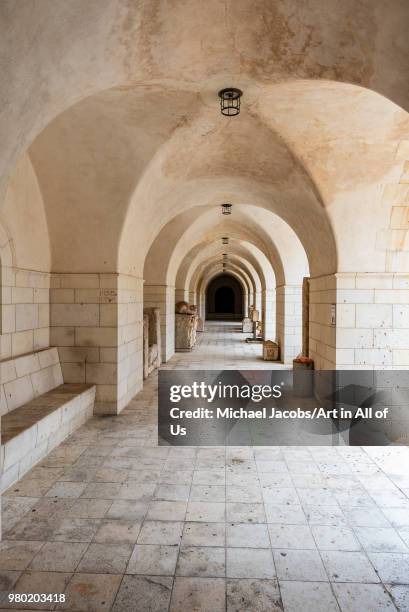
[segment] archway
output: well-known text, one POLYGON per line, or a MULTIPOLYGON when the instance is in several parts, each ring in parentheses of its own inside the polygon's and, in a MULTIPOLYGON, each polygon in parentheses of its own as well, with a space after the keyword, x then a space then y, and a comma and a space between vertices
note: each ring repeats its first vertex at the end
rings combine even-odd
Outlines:
POLYGON ((209 284, 206 291, 206 319, 211 320, 239 320, 243 318, 243 301, 244 303, 243 289, 240 283, 236 278, 229 274, 221 274, 212 280, 209 284))

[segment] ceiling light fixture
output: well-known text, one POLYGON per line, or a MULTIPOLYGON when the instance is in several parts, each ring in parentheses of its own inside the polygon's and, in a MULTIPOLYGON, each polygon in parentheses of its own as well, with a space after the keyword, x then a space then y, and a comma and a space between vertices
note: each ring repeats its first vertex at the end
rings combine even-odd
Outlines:
POLYGON ((223 215, 230 215, 232 211, 232 204, 228 203, 223 203, 221 206, 223 215))
POLYGON ((221 113, 226 116, 237 116, 240 112, 240 100, 243 93, 240 89, 231 87, 220 90, 218 94, 220 98, 221 113))

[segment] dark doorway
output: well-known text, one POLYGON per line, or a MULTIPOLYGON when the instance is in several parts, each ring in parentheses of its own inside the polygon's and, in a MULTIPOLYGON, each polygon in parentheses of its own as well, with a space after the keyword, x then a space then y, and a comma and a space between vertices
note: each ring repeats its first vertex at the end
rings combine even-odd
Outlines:
POLYGON ((226 274, 222 274, 213 279, 209 284, 206 291, 206 318, 212 320, 239 320, 243 318, 243 292, 241 284, 232 276, 226 274))
POLYGON ((219 313, 235 313, 235 296, 234 292, 232 288, 227 286, 222 286, 217 289, 215 293, 215 311, 219 313))

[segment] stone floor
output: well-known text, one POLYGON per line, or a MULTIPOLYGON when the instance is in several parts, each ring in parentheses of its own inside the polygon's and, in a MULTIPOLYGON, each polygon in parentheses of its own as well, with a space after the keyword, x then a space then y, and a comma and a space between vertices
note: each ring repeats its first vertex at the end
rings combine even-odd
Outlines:
MULTIPOLYGON (((0 545, 0 609, 138 612, 170 610, 174 612, 209 611, 362 612, 409 609, 409 448, 294 447, 177 448, 157 447, 156 406, 156 377, 151 377, 143 390, 119 417, 93 418, 3 496, 3 540, 0 545), (65 593, 65 604, 9 604, 7 592, 23 593, 65 593)), ((222 354, 208 343, 205 334, 194 360, 201 351, 222 354)), ((220 336, 224 351, 229 352, 229 340, 220 336)), ((183 361, 178 355, 170 365, 183 361)), ((235 338, 231 350, 239 346, 235 338)), ((211 363, 204 358, 202 368, 211 363)))
POLYGON ((197 344, 192 352, 178 352, 164 367, 168 369, 266 369, 287 369, 291 366, 276 362, 265 362, 262 358, 262 343, 246 343, 245 339, 252 334, 241 332, 241 325, 236 322, 215 322, 211 321, 205 323, 205 333, 197 332, 197 344))

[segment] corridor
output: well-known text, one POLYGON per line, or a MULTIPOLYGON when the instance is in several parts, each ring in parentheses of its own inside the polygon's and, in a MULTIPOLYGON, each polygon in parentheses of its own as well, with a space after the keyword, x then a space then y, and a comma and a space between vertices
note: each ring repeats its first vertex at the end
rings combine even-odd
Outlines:
POLYGON ((287 369, 291 366, 277 362, 262 361, 262 343, 246 343, 246 338, 251 337, 251 334, 242 332, 241 322, 213 321, 205 321, 205 333, 198 332, 197 344, 192 352, 180 352, 175 354, 168 363, 163 365, 164 369, 270 369, 287 369))
MULTIPOLYGON (((189 612, 195 610, 213 612, 255 610, 371 612, 409 609, 409 448, 305 447, 170 448, 157 446, 156 399, 157 377, 152 374, 142 390, 118 417, 94 417, 3 495, 3 540, 0 544, 1 609, 33 609, 33 603, 9 604, 5 593, 65 593, 66 602, 34 608, 48 610, 136 612, 156 611, 189 612)), ((228 356, 229 364, 236 365, 244 346, 246 367, 260 367, 259 347, 241 344, 242 336, 233 325, 209 325, 190 360, 190 367, 207 368, 228 356)), ((183 355, 177 354, 166 367, 187 367, 183 355)))

